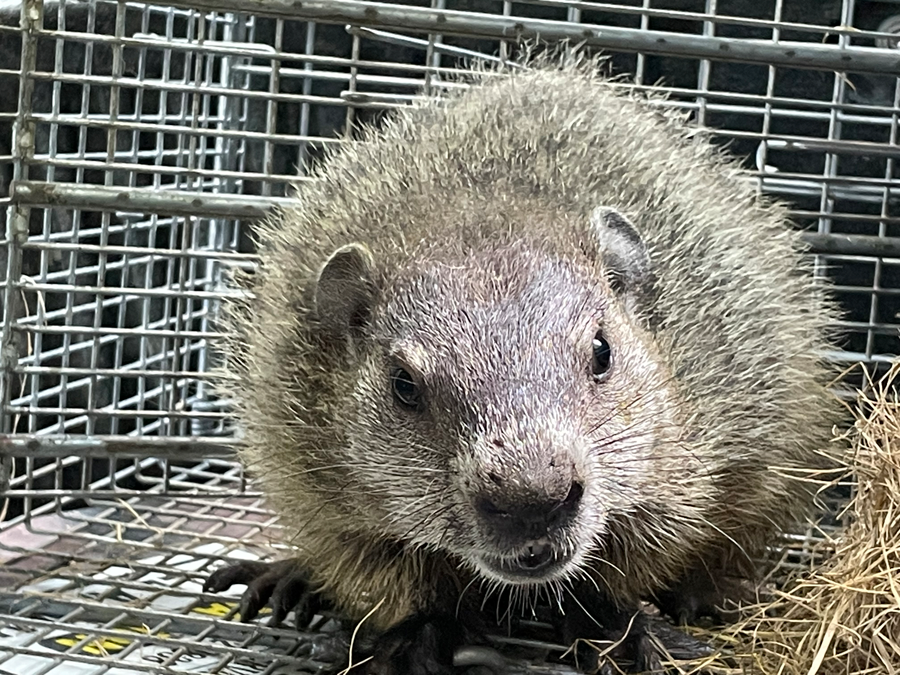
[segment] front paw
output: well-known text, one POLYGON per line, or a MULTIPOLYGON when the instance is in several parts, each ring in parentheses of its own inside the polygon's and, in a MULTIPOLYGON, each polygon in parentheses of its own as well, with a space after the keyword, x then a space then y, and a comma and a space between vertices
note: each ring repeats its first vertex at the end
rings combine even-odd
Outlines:
POLYGON ((465 630, 459 620, 447 614, 415 615, 392 628, 378 638, 373 647, 371 659, 365 664, 367 675, 450 675, 456 672, 454 668, 454 653, 466 640, 465 630))
POLYGON ((713 651, 709 645, 690 636, 667 623, 664 619, 651 616, 643 609, 636 606, 628 610, 618 609, 614 603, 586 590, 575 603, 574 598, 566 606, 561 628, 565 644, 572 644, 577 667, 581 672, 609 675, 616 673, 664 673, 666 663, 672 660, 690 660, 709 656, 713 651))
POLYGON ((250 561, 241 562, 218 569, 207 578, 203 587, 204 592, 221 592, 237 584, 246 584, 247 588, 242 595, 239 608, 240 619, 245 622, 253 620, 266 605, 271 605, 272 613, 268 626, 278 626, 290 612, 294 611, 295 625, 299 631, 307 628, 315 614, 327 605, 319 595, 311 591, 308 575, 299 562, 293 558, 269 563, 250 561))
POLYGON ((721 574, 714 575, 702 566, 687 573, 684 577, 664 591, 659 592, 653 600, 662 613, 669 616, 678 623, 684 625, 696 624, 701 617, 707 617, 724 624, 734 623, 740 616, 740 608, 757 604, 767 599, 767 589, 746 578, 721 574))
POLYGON ((567 613, 563 623, 563 636, 566 644, 572 644, 576 666, 580 672, 610 675, 617 672, 638 673, 661 672, 663 652, 658 647, 649 629, 645 615, 639 610, 628 621, 623 614, 621 621, 609 621, 609 617, 600 625, 593 616, 587 621, 576 612, 567 613))

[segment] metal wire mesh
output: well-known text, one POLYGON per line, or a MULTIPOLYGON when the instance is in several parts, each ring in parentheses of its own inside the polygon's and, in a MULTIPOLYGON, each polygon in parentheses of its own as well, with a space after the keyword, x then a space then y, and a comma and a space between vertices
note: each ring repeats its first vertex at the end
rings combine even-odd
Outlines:
MULTIPOLYGON (((608 51, 610 73, 632 75, 620 85, 669 93, 664 105, 680 107, 742 159, 761 191, 786 199, 846 310, 844 349, 831 355, 842 363, 884 364, 896 354, 900 289, 900 171, 897 164, 900 105, 900 3, 870 0, 623 0, 617 2, 444 0, 388 5, 352 0, 305 1, 215 0, 153 4, 96 0, 49 3, 0 1, 0 218, 6 229, 0 248, 3 311, 0 386, 0 484, 8 500, 0 532, 3 585, 0 602, 0 673, 313 672, 344 646, 340 632, 297 633, 218 620, 234 609, 198 592, 209 565, 231 555, 266 555, 277 524, 232 458, 228 406, 209 387, 216 361, 217 313, 229 269, 254 264, 245 224, 282 198, 329 143, 340 143, 358 123, 377 122, 383 112, 448 84, 448 74, 476 54, 504 60, 514 52, 515 38, 565 39, 608 51)), ((805 555, 805 537, 797 536, 797 556, 805 555)))

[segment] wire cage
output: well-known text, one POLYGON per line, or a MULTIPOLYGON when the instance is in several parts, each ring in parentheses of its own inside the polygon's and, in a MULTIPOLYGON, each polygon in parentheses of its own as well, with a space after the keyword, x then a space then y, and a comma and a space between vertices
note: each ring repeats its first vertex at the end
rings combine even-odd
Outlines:
MULTIPOLYGON (((338 659, 347 637, 326 617, 305 632, 234 622, 236 602, 201 593, 202 580, 221 560, 271 556, 279 524, 235 461, 228 401, 217 399, 210 385, 216 363, 217 314, 229 270, 255 264, 246 225, 285 198, 328 144, 343 142, 357 125, 449 84, 447 75, 471 58, 507 59, 521 37, 578 43, 608 54, 609 73, 630 75, 619 86, 668 92, 664 105, 680 108, 743 161, 759 190, 787 201, 823 276, 829 278, 845 310, 843 347, 829 356, 840 362, 879 368, 895 358, 900 304, 900 0, 423 0, 394 5, 348 0, 176 0, 152 4, 122 0, 0 0, 0 271, 3 311, 0 332, 0 489, 5 499, 0 531, 0 674, 39 675, 154 673, 314 673, 338 659)), ((509 637, 496 639, 522 651, 521 672, 571 672, 554 660, 555 645, 509 637)), ((797 534, 795 557, 807 556, 804 533, 797 534)))

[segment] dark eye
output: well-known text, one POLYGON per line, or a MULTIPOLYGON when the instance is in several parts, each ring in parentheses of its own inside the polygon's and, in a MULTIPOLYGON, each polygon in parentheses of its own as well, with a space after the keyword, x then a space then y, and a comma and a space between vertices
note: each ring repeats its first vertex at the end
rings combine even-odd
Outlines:
POLYGON ((611 349, 609 344, 599 330, 595 335, 592 341, 592 370, 593 376, 597 379, 602 379, 610 368, 611 358, 611 349))
POLYGON ((419 385, 416 383, 409 371, 404 368, 399 366, 395 366, 391 370, 390 376, 393 395, 398 404, 405 408, 412 410, 418 410, 421 406, 421 393, 419 385))

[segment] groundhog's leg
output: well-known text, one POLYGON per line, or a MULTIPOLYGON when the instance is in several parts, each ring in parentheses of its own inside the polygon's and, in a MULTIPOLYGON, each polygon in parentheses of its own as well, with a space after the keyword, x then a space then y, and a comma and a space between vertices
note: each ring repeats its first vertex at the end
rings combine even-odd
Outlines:
POLYGON ((669 616, 679 624, 693 624, 701 617, 709 617, 724 623, 730 623, 738 619, 738 612, 741 605, 755 604, 764 598, 765 590, 747 576, 724 571, 719 565, 711 569, 705 565, 697 565, 667 589, 656 594, 653 600, 661 612, 669 616))
POLYGON ((615 671, 609 659, 630 672, 651 672, 661 670, 660 657, 652 642, 645 619, 639 609, 632 614, 615 610, 611 603, 592 602, 583 593, 577 602, 567 601, 561 627, 564 644, 575 644, 575 660, 580 671, 610 673, 615 671), (600 653, 616 642, 620 643, 607 653, 607 658, 601 661, 600 653))
POLYGON ((561 628, 566 645, 580 641, 575 654, 579 669, 588 672, 612 673, 617 671, 610 661, 629 672, 645 673, 663 671, 662 662, 667 655, 677 660, 698 658, 712 654, 710 646, 674 628, 662 619, 652 617, 636 606, 627 610, 616 606, 590 586, 584 584, 574 589, 572 595, 565 601, 561 628), (608 649, 602 664, 599 655, 608 649), (585 640, 596 641, 586 645, 585 640))
POLYGON ((372 654, 372 658, 366 665, 366 674, 371 675, 404 675, 410 673, 425 675, 450 675, 456 673, 453 667, 453 657, 457 649, 466 642, 469 636, 461 621, 450 614, 441 613, 428 615, 416 615, 394 627, 377 639, 372 654))
MULTIPOLYGON (((359 670, 368 675, 458 675, 452 664, 457 649, 479 635, 481 623, 467 610, 459 617, 449 608, 445 611, 414 615, 379 636, 364 635, 356 654, 355 663, 371 657, 359 670)), ((220 592, 236 584, 247 584, 240 602, 239 610, 242 621, 252 621, 264 606, 271 605, 273 613, 268 625, 277 626, 293 608, 298 630, 306 629, 315 613, 329 604, 322 597, 310 590, 307 572, 298 560, 290 559, 269 563, 247 561, 217 569, 204 583, 203 592, 220 592)))
MULTIPOLYGON (((467 652, 470 661, 474 652, 484 645, 488 626, 479 601, 473 594, 460 598, 456 581, 436 573, 430 580, 433 585, 430 595, 432 599, 417 612, 374 639, 365 650, 371 660, 366 664, 365 675, 459 675, 460 669, 454 667, 454 658, 459 656, 460 648, 467 652)), ((490 662, 478 657, 476 662, 492 667, 490 662)))
POLYGON ((295 615, 295 624, 299 631, 307 627, 315 614, 325 606, 324 599, 310 590, 307 573, 297 560, 289 559, 270 563, 246 561, 220 568, 208 577, 203 586, 204 592, 221 592, 236 584, 246 584, 247 588, 242 596, 239 608, 241 620, 246 622, 253 620, 264 606, 270 603, 273 612, 269 622, 270 626, 278 626, 293 608, 295 615))

